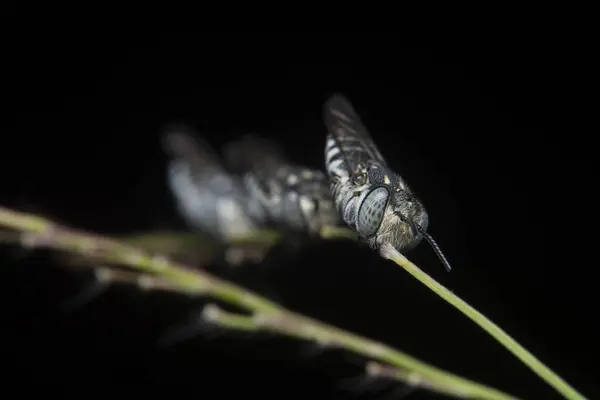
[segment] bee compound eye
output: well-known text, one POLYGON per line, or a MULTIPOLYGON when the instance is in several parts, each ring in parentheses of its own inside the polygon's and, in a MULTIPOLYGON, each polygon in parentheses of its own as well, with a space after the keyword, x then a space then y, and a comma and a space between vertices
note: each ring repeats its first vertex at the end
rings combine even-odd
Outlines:
POLYGON ((389 191, 384 187, 379 187, 374 189, 366 195, 359 208, 357 222, 357 229, 360 234, 366 237, 370 237, 376 234, 382 222, 389 197, 389 191))

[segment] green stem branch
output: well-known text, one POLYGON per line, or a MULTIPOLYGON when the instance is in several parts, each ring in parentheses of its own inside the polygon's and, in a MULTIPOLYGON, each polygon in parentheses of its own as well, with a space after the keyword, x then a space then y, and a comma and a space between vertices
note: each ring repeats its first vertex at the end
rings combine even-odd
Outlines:
MULTIPOLYGON (((135 247, 122 244, 118 241, 67 228, 41 218, 0 207, 0 224, 23 232, 22 244, 33 247, 44 246, 128 266, 145 276, 149 275, 161 280, 151 283, 158 287, 180 292, 210 296, 249 311, 250 316, 232 314, 224 311, 213 305, 204 310, 203 317, 207 320, 233 329, 246 330, 267 330, 301 339, 314 341, 322 345, 344 348, 379 362, 388 364, 395 369, 409 374, 398 374, 394 379, 403 380, 409 375, 413 383, 426 382, 419 387, 428 388, 434 387, 437 391, 450 395, 465 398, 508 400, 516 398, 502 392, 431 366, 404 353, 382 344, 287 310, 273 302, 246 289, 212 276, 201 270, 188 268, 161 257, 152 257, 135 247)), ((135 282, 134 276, 116 273, 106 279, 135 282)))
POLYGON ((577 400, 585 400, 585 398, 565 381, 534 356, 498 326, 463 300, 451 292, 432 278, 390 245, 382 246, 380 253, 383 257, 391 260, 403 268, 422 283, 450 304, 467 316, 504 346, 546 382, 568 399, 577 400))

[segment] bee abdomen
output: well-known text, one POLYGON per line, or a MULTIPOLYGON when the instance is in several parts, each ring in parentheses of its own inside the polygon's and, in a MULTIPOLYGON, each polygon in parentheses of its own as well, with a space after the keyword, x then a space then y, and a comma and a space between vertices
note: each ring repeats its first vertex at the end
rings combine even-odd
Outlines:
POLYGON ((203 230, 222 239, 227 239, 234 235, 248 234, 257 228, 261 221, 250 216, 245 206, 244 195, 242 188, 238 188, 230 177, 218 173, 209 177, 204 180, 198 181, 199 177, 193 177, 189 164, 178 162, 172 162, 169 166, 169 184, 175 196, 178 209, 187 222, 196 228, 203 230))
POLYGON ((325 154, 325 166, 330 179, 336 179, 341 180, 349 178, 350 172, 341 149, 337 143, 333 138, 331 134, 327 135, 325 154))
POLYGON ((327 178, 322 172, 288 165, 283 165, 277 169, 272 176, 261 181, 256 174, 250 173, 246 174, 245 181, 252 197, 257 199, 266 211, 270 220, 276 224, 285 226, 295 230, 315 231, 325 224, 335 224, 339 222, 339 216, 333 206, 327 178))

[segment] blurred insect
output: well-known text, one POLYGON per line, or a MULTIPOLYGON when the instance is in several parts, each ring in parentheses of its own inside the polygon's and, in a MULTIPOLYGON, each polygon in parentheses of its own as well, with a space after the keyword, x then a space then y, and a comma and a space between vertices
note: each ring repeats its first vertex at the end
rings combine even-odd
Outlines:
POLYGON ((261 204, 267 215, 268 222, 280 228, 316 234, 325 226, 335 226, 341 224, 341 218, 334 206, 327 176, 321 171, 306 168, 293 163, 287 159, 282 149, 274 143, 256 135, 248 134, 225 146, 224 155, 227 165, 242 176, 250 198, 257 201, 261 204))
POLYGON ((273 227, 284 230, 308 233, 318 233, 323 226, 340 225, 341 219, 334 207, 327 177, 323 172, 309 169, 296 165, 286 159, 281 149, 275 143, 256 135, 246 135, 225 145, 223 161, 205 141, 192 138, 190 129, 180 126, 175 126, 168 129, 163 139, 163 147, 171 158, 168 168, 168 183, 177 201, 179 211, 192 227, 208 232, 225 241, 237 235, 250 234, 261 227, 273 227))
POLYGON ((426 232, 429 220, 427 211, 421 202, 401 177, 390 169, 374 143, 369 132, 362 122, 349 101, 342 94, 335 94, 326 101, 323 109, 324 121, 328 131, 325 150, 326 169, 331 182, 331 189, 336 207, 346 224, 361 235, 374 250, 384 243, 388 243, 400 251, 407 251, 414 248, 424 237, 432 247, 447 270, 451 271, 451 266, 432 237, 426 232))
POLYGON ((203 139, 193 138, 190 129, 184 126, 170 126, 163 137, 163 148, 171 159, 168 165, 168 184, 176 200, 178 209, 184 218, 192 227, 203 231, 225 241, 235 236, 248 235, 263 225, 266 214, 258 202, 249 201, 248 195, 241 179, 228 171, 223 165, 218 155, 203 139))

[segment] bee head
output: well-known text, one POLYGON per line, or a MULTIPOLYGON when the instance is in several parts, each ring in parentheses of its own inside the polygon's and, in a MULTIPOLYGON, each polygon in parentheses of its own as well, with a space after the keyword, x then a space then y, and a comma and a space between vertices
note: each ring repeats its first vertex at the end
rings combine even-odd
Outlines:
POLYGON ((404 226, 406 238, 403 250, 409 250, 415 247, 423 238, 422 232, 426 231, 428 226, 429 220, 428 214, 425 208, 419 199, 412 193, 406 190, 395 190, 393 197, 393 201, 390 205, 392 212, 404 226), (421 228, 417 230, 417 225, 421 228))
POLYGON ((451 266, 435 241, 427 232, 429 219, 428 214, 425 208, 418 198, 412 193, 405 191, 399 191, 395 193, 394 199, 395 201, 393 206, 395 215, 409 226, 411 234, 407 235, 413 238, 405 245, 404 250, 410 250, 420 243, 423 238, 429 243, 448 272, 451 270, 451 266))
MULTIPOLYGON (((410 224, 412 223, 417 224, 425 231, 427 230, 429 221, 428 213, 420 200, 411 192, 404 190, 399 190, 394 193, 394 201, 392 205, 394 214, 398 215, 402 221, 410 224)), ((422 236, 418 231, 414 231, 416 237, 420 240, 422 236)))

